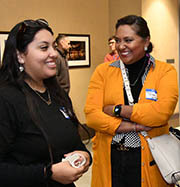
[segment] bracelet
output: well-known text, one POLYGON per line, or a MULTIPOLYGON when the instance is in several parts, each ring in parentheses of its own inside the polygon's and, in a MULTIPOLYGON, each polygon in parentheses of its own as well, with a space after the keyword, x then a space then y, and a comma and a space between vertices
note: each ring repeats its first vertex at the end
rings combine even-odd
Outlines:
POLYGON ((45 174, 44 175, 46 180, 50 179, 53 173, 52 172, 51 167, 52 169, 52 164, 48 164, 45 168, 45 174))
POLYGON ((137 134, 137 131, 136 122, 134 125, 134 130, 137 134))

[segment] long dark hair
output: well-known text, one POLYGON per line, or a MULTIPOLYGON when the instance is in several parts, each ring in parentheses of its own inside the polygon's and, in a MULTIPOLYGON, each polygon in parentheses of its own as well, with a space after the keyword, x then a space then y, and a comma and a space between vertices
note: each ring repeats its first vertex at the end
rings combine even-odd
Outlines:
MULTIPOLYGON (((48 30, 53 36, 53 31, 49 26, 46 20, 42 19, 36 20, 26 20, 15 25, 10 32, 7 41, 6 41, 2 64, 0 68, 0 88, 7 85, 11 85, 16 86, 19 90, 23 92, 25 96, 29 112, 30 115, 35 125, 39 127, 47 142, 50 155, 50 162, 52 165, 53 161, 51 146, 45 131, 43 130, 42 125, 43 121, 43 117, 40 112, 35 112, 38 110, 38 106, 37 102, 34 102, 36 99, 34 95, 28 89, 24 82, 25 78, 31 79, 30 75, 29 75, 24 71, 20 71, 20 64, 18 60, 17 50, 21 53, 26 53, 28 45, 33 41, 35 36, 37 32, 43 29, 48 30)), ((72 104, 70 99, 66 92, 61 88, 57 82, 56 76, 45 79, 44 82, 45 87, 49 90, 51 97, 61 106, 65 107, 72 121, 78 126, 79 122, 73 110, 72 104)))
MULTIPOLYGON (((129 15, 124 17, 123 17, 118 20, 115 27, 116 29, 117 30, 119 26, 124 25, 128 25, 132 26, 132 27, 138 36, 139 36, 145 39, 148 37, 150 37, 150 31, 147 24, 146 20, 140 16, 133 15, 129 15)), ((152 52, 153 46, 151 42, 150 43, 146 52, 148 53, 152 52)))

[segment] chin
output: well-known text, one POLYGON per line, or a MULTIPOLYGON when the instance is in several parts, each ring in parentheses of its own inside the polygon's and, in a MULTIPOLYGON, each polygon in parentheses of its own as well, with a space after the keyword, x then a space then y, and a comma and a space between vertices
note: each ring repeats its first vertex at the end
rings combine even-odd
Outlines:
POLYGON ((45 76, 48 78, 57 76, 56 75, 56 71, 54 72, 50 72, 45 76))
POLYGON ((133 64, 133 61, 131 59, 123 58, 121 59, 123 63, 128 65, 129 64, 133 64))

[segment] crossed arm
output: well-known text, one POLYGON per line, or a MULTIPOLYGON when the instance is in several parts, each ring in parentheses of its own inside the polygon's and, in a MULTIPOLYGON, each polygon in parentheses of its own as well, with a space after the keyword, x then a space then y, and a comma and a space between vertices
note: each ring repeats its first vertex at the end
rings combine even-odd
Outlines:
MULTIPOLYGON (((137 132, 142 131, 148 131, 152 129, 152 128, 144 126, 144 125, 137 124, 131 121, 130 120, 131 115, 132 113, 133 107, 128 105, 122 105, 122 107, 120 115, 122 118, 122 120, 119 126, 116 130, 116 133, 120 133, 124 132, 135 131, 137 132)), ((113 117, 115 117, 114 113, 113 112, 113 107, 114 109, 115 105, 108 105, 103 107, 103 112, 113 117)))

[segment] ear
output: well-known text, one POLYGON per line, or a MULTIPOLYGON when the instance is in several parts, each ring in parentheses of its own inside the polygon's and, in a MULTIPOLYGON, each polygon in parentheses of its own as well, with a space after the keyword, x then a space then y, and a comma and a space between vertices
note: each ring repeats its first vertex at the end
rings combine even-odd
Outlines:
POLYGON ((150 43, 150 37, 148 36, 145 40, 145 46, 143 47, 148 47, 150 43))
POLYGON ((62 46, 64 43, 64 41, 62 40, 58 43, 62 46))
POLYGON ((16 50, 18 62, 21 64, 24 64, 24 57, 23 59, 24 55, 25 54, 18 52, 20 51, 16 50))

